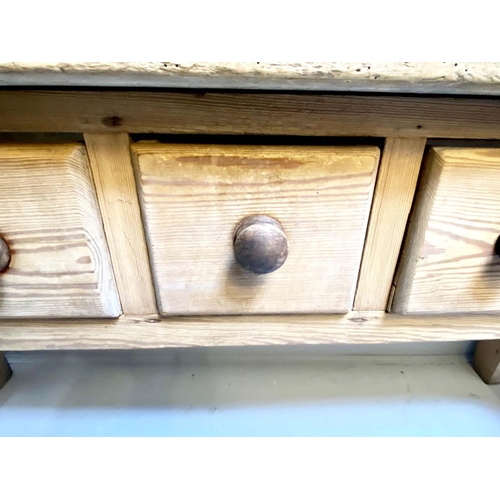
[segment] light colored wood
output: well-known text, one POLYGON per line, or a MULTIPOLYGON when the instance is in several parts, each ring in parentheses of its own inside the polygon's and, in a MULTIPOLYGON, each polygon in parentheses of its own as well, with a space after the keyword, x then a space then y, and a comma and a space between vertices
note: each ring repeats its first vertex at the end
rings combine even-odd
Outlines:
POLYGON ((0 353, 0 389, 5 385, 10 378, 12 374, 12 371, 5 356, 1 351, 0 353))
POLYGON ((172 92, 7 90, 0 92, 0 132, 58 132, 117 131, 135 133, 208 134, 267 134, 310 136, 345 136, 469 138, 474 139, 500 139, 500 100, 479 98, 444 98, 385 96, 255 94, 208 92, 198 93, 172 92))
POLYGON ((443 93, 458 94, 500 94, 500 63, 490 62, 53 62, 0 62, 0 85, 65 86, 74 85, 93 86, 186 88, 297 90, 318 91, 443 93))
POLYGON ((499 340, 485 341, 479 342, 476 348, 474 359, 474 368, 486 384, 500 384, 500 338, 499 340))
POLYGON ((130 156, 129 139, 128 134, 101 134, 87 133, 84 135, 105 229, 123 312, 125 314, 143 315, 157 313, 156 301, 150 267, 149 260, 137 193, 134 173, 130 156))
POLYGON ((0 318, 103 317, 117 317, 121 311, 94 189, 90 174, 85 147, 76 144, 42 145, 0 144, 0 233, 11 249, 11 261, 9 267, 0 277, 0 318))
POLYGON ((195 314, 332 313, 351 311, 379 157, 379 149, 371 146, 345 147, 180 145, 145 142, 133 145, 139 177, 138 183, 159 306, 160 314, 195 314), (256 275, 240 267, 234 258, 233 241, 234 230, 245 217, 256 214, 271 216, 282 225, 288 241, 289 255, 284 265, 277 271, 264 275, 256 275))
POLYGON ((467 315, 418 317, 378 312, 353 312, 346 315, 268 315, 205 317, 198 316, 161 318, 153 316, 145 317, 123 316, 116 320, 4 321, 0 323, 0 349, 7 350, 65 349, 112 349, 225 346, 327 344, 382 344, 404 342, 481 340, 482 339, 500 339, 500 327, 497 315, 467 315))
POLYGON ((388 138, 385 144, 379 170, 364 250, 354 307, 357 311, 386 310, 389 294, 407 223, 408 215, 411 208, 426 141, 422 138, 388 138))
POLYGON ((494 254, 494 245, 500 234, 500 149, 433 148, 426 162, 414 213, 410 217, 411 221, 398 275, 396 279, 396 289, 392 311, 402 313, 500 312, 500 258, 494 254))

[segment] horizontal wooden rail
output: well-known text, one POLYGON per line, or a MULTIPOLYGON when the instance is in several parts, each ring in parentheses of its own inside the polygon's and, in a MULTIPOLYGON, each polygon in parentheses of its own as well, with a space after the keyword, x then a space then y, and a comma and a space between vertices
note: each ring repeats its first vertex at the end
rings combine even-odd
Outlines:
POLYGON ((133 133, 206 134, 266 134, 312 136, 436 137, 443 138, 500 139, 500 98, 470 98, 342 95, 208 92, 204 93, 182 92, 55 90, 1 90, 0 95, 0 130, 6 132, 60 132, 117 131, 133 133))
POLYGON ((0 350, 71 349, 111 349, 220 346, 317 344, 368 344, 422 341, 449 341, 491 339, 500 338, 500 324, 498 315, 415 316, 399 315, 380 312, 360 312, 343 315, 236 316, 202 317, 180 317, 160 318, 156 316, 124 316, 116 320, 69 320, 35 321, 5 320, 0 323, 0 350))

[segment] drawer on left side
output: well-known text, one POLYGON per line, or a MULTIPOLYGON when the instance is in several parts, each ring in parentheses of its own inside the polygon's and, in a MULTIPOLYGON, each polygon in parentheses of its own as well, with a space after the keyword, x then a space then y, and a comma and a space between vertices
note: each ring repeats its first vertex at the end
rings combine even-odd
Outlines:
POLYGON ((122 313, 85 148, 82 144, 70 144, 0 144, 0 318, 82 318, 117 317, 122 313))

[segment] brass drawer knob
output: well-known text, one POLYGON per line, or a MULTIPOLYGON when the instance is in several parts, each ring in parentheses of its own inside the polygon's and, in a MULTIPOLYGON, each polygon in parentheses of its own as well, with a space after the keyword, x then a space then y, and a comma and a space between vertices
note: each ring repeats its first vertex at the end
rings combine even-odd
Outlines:
POLYGON ((282 226, 278 221, 271 217, 263 215, 251 215, 242 220, 236 228, 234 234, 234 252, 237 262, 245 269, 257 274, 265 274, 273 272, 280 268, 286 261, 288 254, 288 241, 282 226))
POLYGON ((7 244, 4 239, 0 237, 0 272, 3 272, 8 266, 10 262, 11 256, 10 250, 7 244))

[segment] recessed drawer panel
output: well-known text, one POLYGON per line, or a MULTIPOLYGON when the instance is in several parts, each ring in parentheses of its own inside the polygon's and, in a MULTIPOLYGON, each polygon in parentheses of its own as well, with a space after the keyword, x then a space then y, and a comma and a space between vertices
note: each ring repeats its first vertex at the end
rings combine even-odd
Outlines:
POLYGON ((85 148, 79 144, 61 145, 11 145, 1 144, 0 149, 0 251, 3 271, 0 275, 0 318, 25 318, 118 317, 121 311, 93 185, 90 175, 85 148))
POLYGON ((497 243, 500 233, 500 149, 460 148, 435 148, 430 151, 426 161, 409 227, 398 273, 392 311, 399 313, 427 313, 500 312, 500 249, 497 243))
POLYGON ((144 142, 133 145, 139 190, 160 313, 178 315, 198 314, 341 313, 351 310, 379 158, 378 147, 365 147, 178 145, 144 142))

